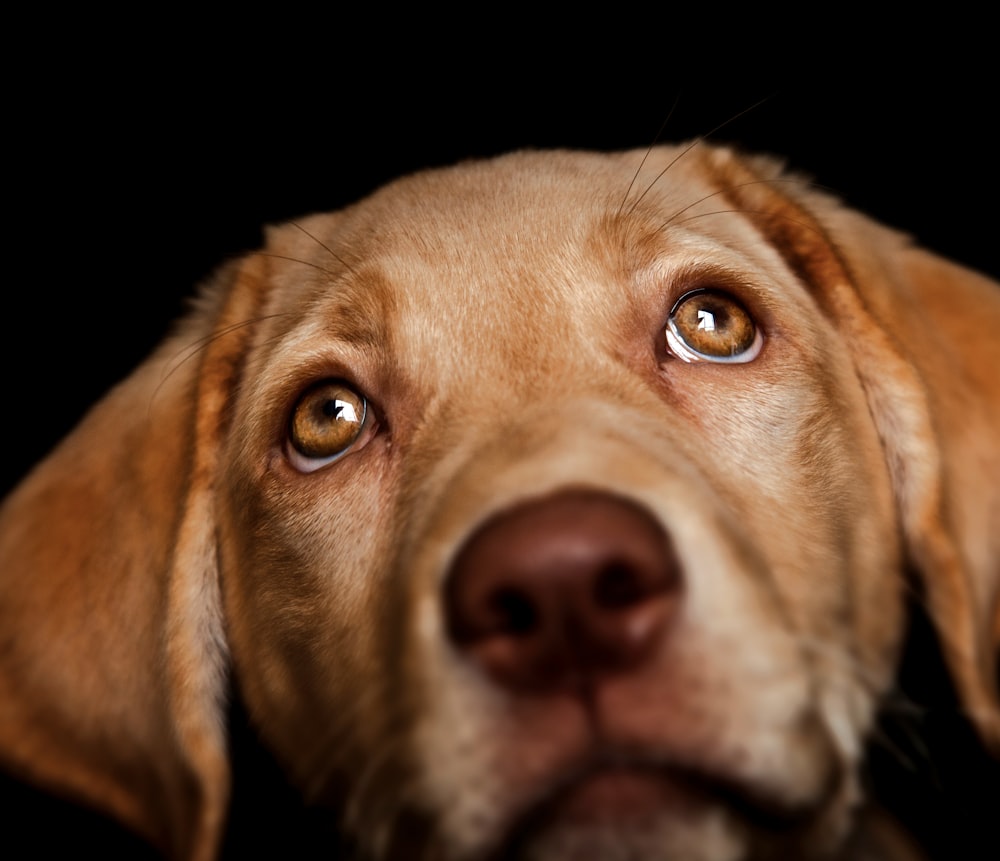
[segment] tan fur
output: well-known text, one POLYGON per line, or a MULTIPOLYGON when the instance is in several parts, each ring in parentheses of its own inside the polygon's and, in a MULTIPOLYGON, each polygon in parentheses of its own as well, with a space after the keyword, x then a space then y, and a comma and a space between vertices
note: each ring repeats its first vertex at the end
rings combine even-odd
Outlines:
MULTIPOLYGON (((230 789, 223 707, 234 677, 259 732, 308 802, 338 806, 345 825, 375 857, 395 845, 403 816, 423 822, 429 857, 481 859, 586 751, 593 728, 572 698, 513 696, 490 681, 448 638, 440 597, 458 549, 491 517, 524 501, 581 485, 636 501, 670 531, 685 574, 684 608, 675 629, 642 670, 603 684, 591 706, 614 743, 722 774, 791 806, 816 807, 792 838, 757 832, 721 802, 622 841, 650 861, 671 850, 692 861, 776 857, 904 859, 915 851, 882 824, 861 825, 858 771, 875 712, 891 688, 904 630, 904 565, 914 564, 965 708, 987 745, 1000 752, 996 665, 1000 610, 1000 288, 783 174, 776 162, 698 145, 614 154, 524 153, 404 178, 345 211, 271 229, 264 249, 224 268, 174 335, 101 403, 4 503, 0 516, 0 763, 15 775, 112 815, 175 859, 212 859, 218 851, 230 789), (743 365, 685 364, 665 354, 663 328, 674 301, 695 287, 721 288, 742 300, 766 335, 761 356, 743 365), (299 473, 287 456, 288 415, 301 391, 322 378, 346 378, 368 397, 377 422, 355 451, 315 473, 299 473)), ((538 858, 568 861, 579 834, 557 824, 537 838, 538 858)))

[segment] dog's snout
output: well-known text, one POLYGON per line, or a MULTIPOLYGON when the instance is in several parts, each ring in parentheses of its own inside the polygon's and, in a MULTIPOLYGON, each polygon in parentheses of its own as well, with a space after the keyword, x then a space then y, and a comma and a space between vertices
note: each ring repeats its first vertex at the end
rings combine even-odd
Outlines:
POLYGON ((503 686, 520 691, 586 686, 605 675, 627 672, 645 661, 662 638, 674 614, 682 583, 678 564, 668 534, 646 510, 628 500, 595 491, 569 491, 525 503, 489 519, 461 548, 445 587, 446 618, 452 641, 503 686))

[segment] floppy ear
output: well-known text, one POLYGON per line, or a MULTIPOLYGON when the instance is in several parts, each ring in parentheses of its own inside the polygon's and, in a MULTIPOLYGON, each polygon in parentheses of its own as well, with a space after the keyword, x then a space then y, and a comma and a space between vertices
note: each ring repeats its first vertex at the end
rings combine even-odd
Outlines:
POLYGON ((997 696, 997 653, 1000 646, 1000 298, 1000 285, 910 244, 908 239, 798 182, 787 182, 777 163, 767 159, 740 159, 725 151, 706 156, 733 209, 746 213, 784 258, 841 333, 850 352, 882 442, 894 488, 900 526, 909 558, 919 573, 947 663, 970 719, 993 751, 1000 755, 1000 703, 997 696))
POLYGON ((173 858, 208 859, 215 853, 225 814, 229 782, 224 721, 227 663, 216 562, 213 492, 219 438, 224 430, 227 403, 239 373, 260 296, 259 257, 227 267, 177 334, 94 408, 71 435, 3 502, 0 518, 0 764, 15 775, 115 817, 173 858))

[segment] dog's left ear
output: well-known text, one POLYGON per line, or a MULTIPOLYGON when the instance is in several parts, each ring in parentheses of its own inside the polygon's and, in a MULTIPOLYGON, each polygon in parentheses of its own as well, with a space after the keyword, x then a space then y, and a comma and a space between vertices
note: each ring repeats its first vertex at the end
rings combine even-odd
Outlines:
POLYGON ((224 720, 228 658, 221 613, 213 503, 217 454, 231 398, 259 310, 262 258, 250 257, 223 270, 181 328, 151 358, 109 394, 4 503, 0 511, 0 765, 17 776, 119 820, 173 858, 208 859, 215 854, 225 815, 229 786, 224 720))
POLYGON ((841 333, 867 397, 869 408, 881 439, 893 485, 901 531, 910 562, 917 569, 951 674, 970 718, 989 747, 1000 755, 1000 704, 997 693, 997 665, 1000 640, 1000 338, 1000 285, 915 246, 906 238, 783 174, 780 165, 768 159, 746 159, 723 150, 703 155, 732 208, 745 214, 775 247, 841 333))

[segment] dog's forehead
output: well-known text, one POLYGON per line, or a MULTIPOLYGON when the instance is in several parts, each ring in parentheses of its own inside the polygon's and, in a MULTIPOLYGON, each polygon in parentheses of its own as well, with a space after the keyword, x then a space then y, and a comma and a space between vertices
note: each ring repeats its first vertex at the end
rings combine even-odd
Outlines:
POLYGON ((744 270, 768 263, 738 259, 751 244, 732 241, 734 231, 749 229, 742 219, 678 219, 717 193, 702 158, 678 147, 615 154, 527 152, 420 173, 394 182, 343 212, 317 216, 272 232, 268 248, 277 259, 278 282, 270 311, 295 339, 366 345, 419 377, 431 365, 440 384, 443 366, 458 374, 471 350, 482 374, 506 373, 508 365, 523 379, 523 361, 564 365, 590 350, 606 354, 636 322, 636 309, 649 301, 648 273, 668 265, 698 266, 708 261, 744 270))
POLYGON ((419 274, 422 268, 437 273, 436 284, 426 283, 428 292, 442 289, 450 273, 464 280, 477 279, 480 294, 494 283, 500 292, 516 273, 571 267, 583 257, 596 256, 609 247, 631 245, 634 251, 650 236, 656 236, 700 202, 718 192, 703 167, 704 157, 678 147, 652 150, 606 153, 529 151, 422 172, 396 180, 342 212, 319 215, 271 230, 268 247, 324 271, 358 276, 376 265, 419 274))
POLYGON ((437 273, 442 287, 449 273, 480 280, 479 292, 487 291, 492 280, 501 291, 505 281, 517 280, 518 273, 569 266, 587 251, 587 241, 612 218, 629 207, 628 196, 640 163, 624 154, 558 153, 519 153, 491 160, 469 162, 447 168, 422 172, 393 182, 349 210, 327 238, 342 252, 342 261, 354 268, 373 263, 417 273, 422 267, 437 273))

